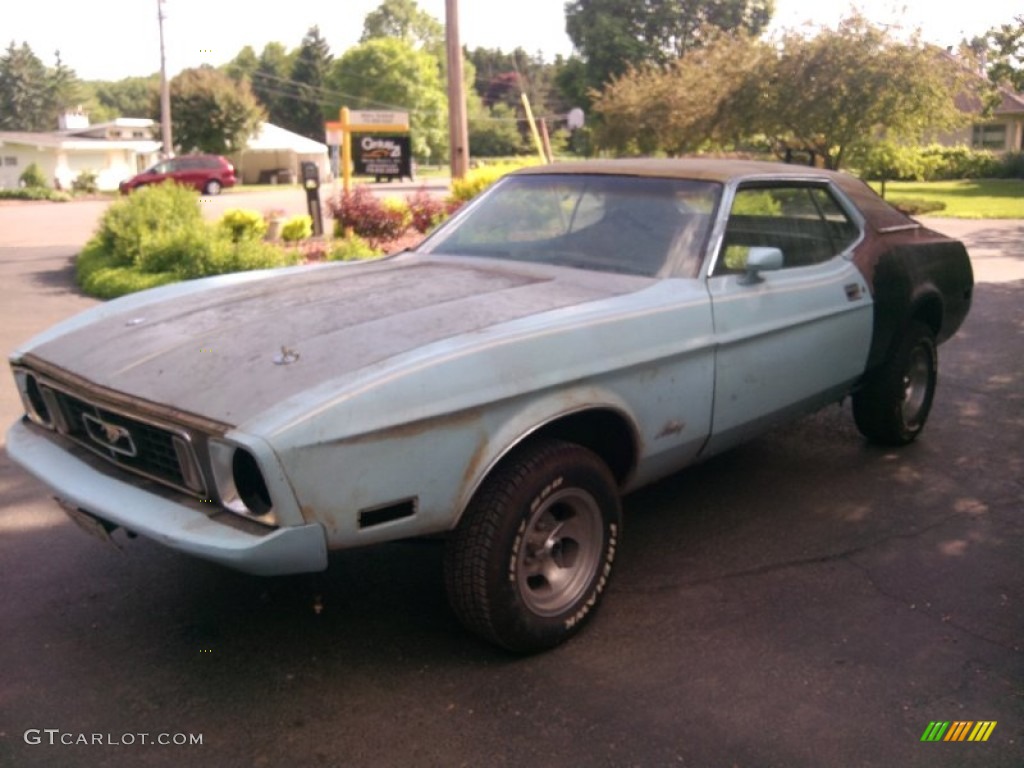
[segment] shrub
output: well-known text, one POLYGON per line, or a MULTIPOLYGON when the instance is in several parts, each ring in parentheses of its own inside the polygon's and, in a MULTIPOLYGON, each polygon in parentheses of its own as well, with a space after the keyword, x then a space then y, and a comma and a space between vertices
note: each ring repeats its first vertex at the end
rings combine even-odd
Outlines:
POLYGON ((453 180, 449 200, 460 205, 478 195, 505 175, 521 168, 539 164, 537 159, 525 159, 510 161, 488 166, 482 166, 469 171, 465 178, 453 180))
POLYGON ((284 266, 295 263, 299 256, 260 240, 244 239, 235 242, 222 230, 215 227, 206 226, 198 229, 175 233, 151 242, 145 257, 139 266, 141 271, 157 273, 169 271, 175 273, 179 279, 191 279, 233 272, 284 266))
POLYGON ((46 200, 57 202, 69 202, 72 198, 69 193, 45 188, 18 188, 16 189, 0 189, 0 199, 34 200, 32 201, 46 200))
POLYGON ((48 187, 47 180, 37 163, 31 162, 26 168, 20 176, 19 180, 22 186, 29 189, 43 189, 48 187))
POLYGON ((97 177, 97 173, 93 171, 81 171, 78 175, 72 182, 72 190, 77 193, 84 194, 94 194, 98 192, 97 177))
POLYGON ((388 216, 394 220, 397 231, 396 237, 404 233, 410 226, 412 222, 412 217, 410 209, 408 205, 404 200, 396 198, 385 198, 382 202, 388 216))
POLYGON ((997 173, 999 163, 996 157, 990 152, 983 150, 974 150, 966 146, 946 147, 933 145, 921 149, 926 169, 926 177, 922 180, 953 180, 991 177, 997 173))
POLYGON ((88 242, 76 261, 76 278, 87 293, 104 299, 176 281, 238 271, 284 266, 296 263, 301 254, 263 242, 258 233, 265 224, 260 213, 226 216, 214 226, 203 221, 196 193, 182 187, 162 185, 138 190, 129 197, 110 206, 101 221, 98 231, 88 242))
POLYGON ((129 196, 110 205, 101 219, 99 227, 94 237, 101 249, 111 257, 113 266, 135 266, 151 241, 169 237, 175 233, 203 229, 204 225, 198 197, 192 189, 174 184, 162 184, 139 188, 129 196))
POLYGON ((911 146, 882 141, 864 151, 854 161, 859 167, 864 178, 873 180, 927 181, 999 177, 1002 165, 1001 161, 990 152, 962 146, 949 147, 935 144, 927 146, 911 146))
POLYGON ((256 211, 240 209, 228 209, 221 217, 218 222, 218 226, 227 233, 232 241, 237 243, 243 240, 258 240, 263 238, 267 231, 268 225, 262 214, 256 211))
POLYGON ((1011 152, 1003 156, 999 163, 999 167, 997 172, 999 178, 1011 178, 1024 179, 1024 152, 1011 152))
POLYGON ((425 189, 421 188, 411 195, 407 196, 406 201, 411 217, 411 225, 418 233, 425 234, 439 224, 448 214, 445 204, 440 200, 430 195, 425 189))
POLYGON ((889 203, 904 214, 914 216, 945 210, 946 206, 944 202, 934 200, 912 199, 890 199, 889 203))
POLYGON ((181 279, 174 273, 145 273, 131 267, 105 267, 92 272, 80 283, 84 291, 88 294, 101 299, 109 299, 175 282, 181 279))
POLYGON ((307 239, 312 236, 312 218, 308 215, 302 215, 291 216, 282 225, 280 234, 282 239, 286 242, 295 242, 307 239))
MULTIPOLYGON (((76 259, 75 264, 76 281, 84 288, 94 273, 113 266, 113 257, 103 247, 97 237, 93 237, 84 247, 76 259)), ((93 292, 87 289, 89 293, 93 292)))
POLYGON ((335 221, 335 235, 340 238, 349 229, 375 246, 383 242, 398 238, 408 228, 408 209, 395 206, 391 203, 387 204, 374 196, 366 186, 360 184, 350 193, 343 192, 328 201, 328 208, 335 221))
POLYGON ((382 254, 380 250, 373 247, 364 239, 356 235, 335 239, 326 255, 327 259, 331 261, 350 261, 370 259, 378 257, 382 254))

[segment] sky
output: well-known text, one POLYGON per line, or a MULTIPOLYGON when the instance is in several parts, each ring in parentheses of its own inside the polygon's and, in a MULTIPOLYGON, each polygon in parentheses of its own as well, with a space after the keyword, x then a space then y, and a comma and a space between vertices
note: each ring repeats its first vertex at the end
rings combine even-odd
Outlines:
MULTIPOLYGON (((54 64, 54 51, 60 50, 62 60, 84 80, 114 80, 160 70, 157 0, 9 0, 0 19, 0 47, 26 42, 48 67, 54 64)), ((291 0, 266 4, 249 0, 164 0, 167 66, 169 75, 205 63, 220 65, 230 60, 248 43, 258 53, 267 42, 278 41, 290 49, 297 47, 308 28, 317 24, 336 56, 358 41, 366 14, 379 6, 381 0, 291 0)), ((499 48, 508 51, 520 46, 551 61, 556 54, 570 55, 573 47, 565 33, 564 0, 458 0, 462 43, 469 47, 499 48)), ((903 30, 920 29, 925 40, 945 46, 957 44, 963 37, 973 37, 1022 13, 1022 0, 974 0, 969 6, 926 0, 858 0, 855 5, 877 24, 899 25, 903 30)), ((853 5, 833 0, 776 0, 774 28, 796 28, 805 24, 833 26, 853 5)), ((446 0, 419 0, 419 7, 443 21, 446 0)))

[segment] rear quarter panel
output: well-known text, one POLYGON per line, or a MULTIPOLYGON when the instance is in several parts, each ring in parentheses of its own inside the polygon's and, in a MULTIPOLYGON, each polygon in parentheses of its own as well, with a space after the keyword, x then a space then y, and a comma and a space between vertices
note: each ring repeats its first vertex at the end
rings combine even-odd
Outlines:
POLYGON ((932 327, 939 343, 949 339, 960 327, 969 311, 974 284, 973 273, 966 249, 962 243, 921 227, 917 230, 875 235, 872 239, 871 248, 857 259, 857 265, 868 279, 875 299, 874 332, 868 362, 869 369, 883 361, 898 333, 911 318, 919 319, 932 327))

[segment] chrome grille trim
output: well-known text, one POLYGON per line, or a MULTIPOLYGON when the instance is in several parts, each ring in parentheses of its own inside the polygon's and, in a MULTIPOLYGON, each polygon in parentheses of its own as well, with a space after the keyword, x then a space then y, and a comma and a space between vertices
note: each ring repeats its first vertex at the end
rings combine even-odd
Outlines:
POLYGON ((29 370, 48 402, 57 402, 59 415, 54 421, 58 433, 114 465, 128 471, 199 498, 208 498, 206 483, 190 432, 182 428, 141 416, 106 402, 99 403, 81 396, 70 388, 29 370))

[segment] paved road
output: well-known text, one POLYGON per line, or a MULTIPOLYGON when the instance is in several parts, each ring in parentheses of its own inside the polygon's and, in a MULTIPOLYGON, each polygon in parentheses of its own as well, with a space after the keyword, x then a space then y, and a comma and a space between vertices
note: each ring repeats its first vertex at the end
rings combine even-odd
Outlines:
MULTIPOLYGON (((406 543, 336 555, 326 575, 258 580, 188 559, 140 539, 111 551, 81 534, 45 499, 42 487, 0 458, 0 766, 414 766, 1014 766, 1024 765, 1024 503, 1024 223, 934 221, 968 238, 981 276, 973 312, 959 335, 940 350, 943 376, 929 428, 917 444, 896 452, 866 446, 853 428, 848 408, 833 408, 627 498, 626 534, 606 603, 588 630, 562 649, 530 659, 509 658, 463 633, 445 607, 436 543, 406 543), (990 742, 921 744, 921 734, 932 720, 997 720, 990 742), (141 734, 202 734, 202 746, 143 746, 141 734), (47 729, 60 729, 54 740, 90 741, 95 733, 120 745, 49 745, 47 729), (41 745, 24 742, 29 729, 38 729, 41 745)), ((56 320, 92 303, 70 288, 70 258, 81 237, 68 235, 75 208, 0 207, 0 350, 6 351, 56 320)), ((8 376, 0 376, 0 422, 10 422, 19 412, 8 376)))
MULTIPOLYGON (((4 225, 0 232, 0 246, 23 246, 36 247, 54 245, 77 249, 92 235, 103 212, 110 205, 110 199, 56 204, 45 202, 31 203, 0 201, 0 222, 4 225)), ((220 196, 200 198, 206 218, 214 220, 231 208, 241 208, 263 212, 279 209, 290 215, 308 212, 305 191, 295 185, 283 188, 268 187, 264 190, 226 190, 220 196)), ((422 188, 433 194, 444 194, 449 184, 447 177, 416 182, 372 183, 367 186, 378 196, 403 198, 422 188)), ((340 185, 322 186, 321 197, 325 218, 325 228, 330 226, 326 211, 328 199, 340 191, 340 185)))

